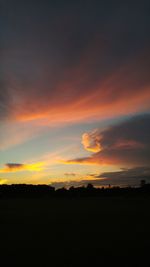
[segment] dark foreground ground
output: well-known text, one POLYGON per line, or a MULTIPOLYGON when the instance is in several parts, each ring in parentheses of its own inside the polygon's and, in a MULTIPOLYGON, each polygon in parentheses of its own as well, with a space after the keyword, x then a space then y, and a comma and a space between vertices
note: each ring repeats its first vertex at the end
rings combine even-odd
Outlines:
POLYGON ((138 196, 134 197, 100 197, 82 198, 28 199, 0 199, 0 266, 39 266, 43 267, 50 266, 63 266, 67 267, 76 266, 131 266, 150 266, 150 197, 138 196))

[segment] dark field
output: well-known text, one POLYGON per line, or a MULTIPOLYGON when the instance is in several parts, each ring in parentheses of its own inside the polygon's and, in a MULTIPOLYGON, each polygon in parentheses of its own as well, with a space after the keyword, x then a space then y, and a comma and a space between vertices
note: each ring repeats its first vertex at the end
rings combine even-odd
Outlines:
POLYGON ((113 266, 113 264, 121 266, 150 266, 150 197, 111 197, 71 198, 15 199, 0 199, 0 266, 42 266, 40 267, 49 266, 113 266))

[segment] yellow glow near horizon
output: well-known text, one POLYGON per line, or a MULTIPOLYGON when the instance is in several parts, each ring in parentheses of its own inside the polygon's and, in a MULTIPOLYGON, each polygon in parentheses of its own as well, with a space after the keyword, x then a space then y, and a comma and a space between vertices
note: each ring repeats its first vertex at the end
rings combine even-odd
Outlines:
POLYGON ((7 165, 6 164, 4 168, 0 169, 0 173, 18 172, 19 170, 19 172, 22 171, 34 171, 32 172, 36 171, 36 172, 44 170, 45 163, 43 162, 37 162, 39 163, 27 164, 12 164, 12 166, 7 165))
POLYGON ((6 184, 8 181, 7 179, 0 179, 0 185, 6 184))

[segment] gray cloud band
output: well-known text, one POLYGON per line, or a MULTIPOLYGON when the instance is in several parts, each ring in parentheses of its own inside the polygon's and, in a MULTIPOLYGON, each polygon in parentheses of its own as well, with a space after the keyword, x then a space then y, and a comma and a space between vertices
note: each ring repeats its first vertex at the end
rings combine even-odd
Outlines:
MULTIPOLYGON (((101 147, 101 151, 93 154, 88 157, 70 160, 69 159, 68 163, 77 163, 84 164, 95 163, 101 165, 105 164, 123 166, 131 166, 129 167, 138 166, 148 166, 150 163, 150 114, 146 114, 142 115, 139 115, 124 121, 105 130, 101 132, 97 130, 97 135, 88 135, 92 138, 96 138, 97 143, 99 139, 99 147, 101 147)), ((91 143, 93 144, 96 140, 92 140, 91 143)))

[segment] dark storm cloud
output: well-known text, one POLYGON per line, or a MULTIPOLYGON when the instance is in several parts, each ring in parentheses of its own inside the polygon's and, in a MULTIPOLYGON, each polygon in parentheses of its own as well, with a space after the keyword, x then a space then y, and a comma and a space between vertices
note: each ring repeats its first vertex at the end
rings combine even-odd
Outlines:
MULTIPOLYGON (((0 17, 2 28, 0 33, 1 37, 0 51, 2 60, 2 79, 8 92, 8 98, 2 97, 1 106, 4 105, 9 112, 8 116, 13 116, 17 119, 30 119, 48 116, 51 121, 51 119, 58 120, 53 114, 60 118, 63 110, 65 114, 71 114, 71 117, 81 117, 78 113, 80 112, 84 118, 92 116, 102 116, 112 109, 111 113, 115 114, 120 111, 118 104, 122 98, 134 103, 132 108, 131 103, 127 104, 123 103, 124 113, 128 106, 130 110, 135 111, 148 106, 147 100, 150 96, 149 86, 150 82, 149 73, 149 50, 150 40, 149 27, 150 23, 149 10, 150 5, 148 1, 136 2, 136 4, 130 1, 23 1, 17 0, 9 1, 1 1, 2 16, 0 17), (92 108, 97 106, 97 111, 90 115, 92 108), (78 114, 72 106, 77 105, 78 114), (85 108, 88 114, 82 114, 85 108), (108 105, 107 111, 103 106, 108 105)), ((5 112, 1 109, 1 113, 5 112)))
POLYGON ((111 183, 112 184, 123 184, 137 185, 137 183, 140 184, 140 181, 144 179, 145 180, 149 183, 150 181, 150 167, 135 167, 137 168, 127 169, 122 169, 121 171, 113 172, 105 172, 97 176, 94 177, 97 178, 105 178, 106 180, 100 182, 107 184, 111 183))
POLYGON ((120 147, 132 148, 132 146, 136 148, 148 146, 149 148, 150 144, 150 140, 149 136, 150 132, 150 114, 144 114, 142 115, 138 115, 126 120, 119 124, 113 126, 108 129, 107 129, 101 133, 102 135, 101 145, 105 148, 108 147, 120 147), (126 143, 127 140, 127 145, 126 143), (131 145, 130 143, 131 140, 131 145), (133 145, 132 143, 133 140, 133 145))
POLYGON ((149 179, 150 181, 150 167, 135 167, 137 168, 127 169, 122 169, 121 171, 113 172, 105 172, 97 176, 95 176, 95 178, 99 178, 116 179, 131 179, 136 178, 145 179, 149 179))
POLYGON ((10 170, 11 171, 15 169, 20 169, 24 168, 25 165, 24 164, 16 163, 8 163, 6 164, 5 165, 6 169, 10 170))
POLYGON ((113 164, 121 166, 146 166, 150 164, 150 114, 139 115, 134 117, 115 125, 110 127, 103 131, 97 131, 94 135, 89 132, 89 138, 95 139, 89 142, 93 145, 96 141, 96 145, 99 142, 100 151, 91 155, 91 156, 84 158, 69 160, 68 163, 95 164, 101 164, 99 165, 106 164, 113 165, 113 164))

